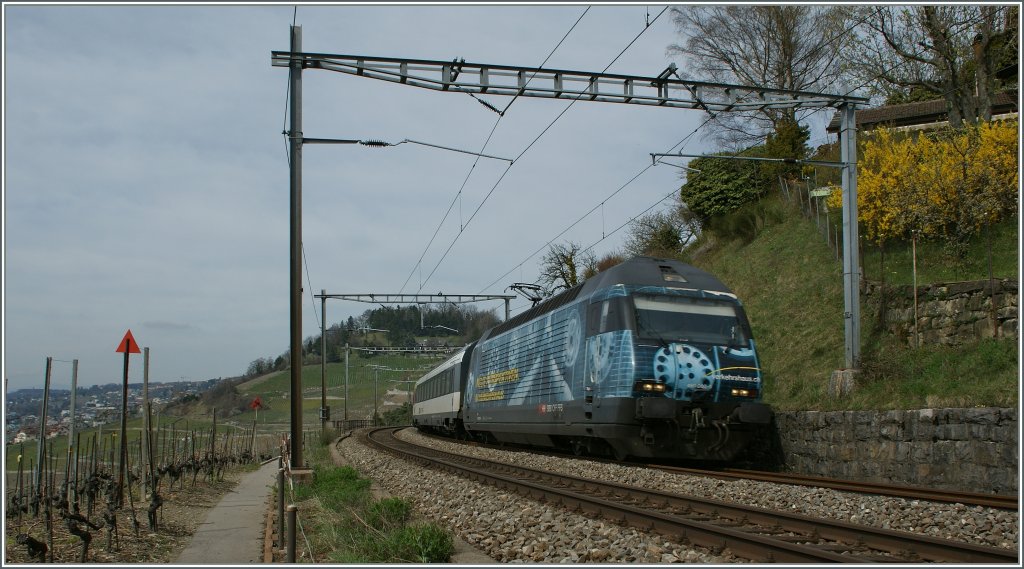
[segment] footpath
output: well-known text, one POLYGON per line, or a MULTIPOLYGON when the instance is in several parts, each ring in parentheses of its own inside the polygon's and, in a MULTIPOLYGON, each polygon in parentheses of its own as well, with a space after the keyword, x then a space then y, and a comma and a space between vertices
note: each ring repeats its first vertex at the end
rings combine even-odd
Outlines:
POLYGON ((218 504, 210 509, 189 544, 180 554, 175 563, 191 565, 228 564, 232 565, 264 563, 264 540, 267 504, 276 482, 278 463, 276 459, 263 464, 258 470, 244 475, 236 488, 224 496, 218 504))
MULTIPOLYGON (((272 544, 274 532, 270 500, 277 482, 278 460, 274 459, 264 464, 258 470, 244 475, 236 488, 224 496, 218 504, 210 509, 189 543, 173 563, 184 565, 232 565, 274 563, 272 544)), ((456 537, 455 550, 450 562, 454 564, 469 565, 493 564, 497 562, 456 537)), ((332 457, 336 465, 349 464, 338 448, 340 439, 330 446, 332 457)), ((371 488, 376 497, 381 498, 387 494, 373 481, 371 488)))

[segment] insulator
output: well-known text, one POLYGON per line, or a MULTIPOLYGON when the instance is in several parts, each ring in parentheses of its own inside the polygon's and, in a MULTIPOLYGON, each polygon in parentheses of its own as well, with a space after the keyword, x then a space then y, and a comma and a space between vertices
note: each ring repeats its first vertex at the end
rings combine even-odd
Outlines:
POLYGON ((379 147, 383 147, 394 146, 391 144, 383 141, 377 140, 367 140, 365 141, 360 141, 360 145, 361 144, 365 146, 379 147))
POLYGON ((474 96, 473 98, 485 107, 502 116, 505 114, 501 111, 491 104, 474 96))

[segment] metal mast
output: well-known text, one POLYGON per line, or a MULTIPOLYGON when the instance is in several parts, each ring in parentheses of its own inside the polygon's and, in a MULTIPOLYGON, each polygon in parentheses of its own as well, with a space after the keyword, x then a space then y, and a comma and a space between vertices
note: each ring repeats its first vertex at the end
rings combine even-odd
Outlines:
POLYGON ((290 91, 290 128, 288 135, 290 146, 290 221, 291 230, 290 245, 290 391, 291 413, 290 436, 290 464, 292 468, 302 468, 302 387, 301 383, 302 365, 301 325, 302 295, 301 271, 302 261, 301 198, 302 150, 302 115, 301 108, 303 59, 301 55, 301 26, 291 26, 290 91))
POLYGON ((845 352, 846 369, 857 369, 860 365, 860 307, 859 296, 860 276, 857 189, 856 160, 856 129, 854 104, 848 103, 841 106, 839 110, 841 119, 840 144, 841 162, 844 164, 842 174, 843 268, 844 292, 845 352))

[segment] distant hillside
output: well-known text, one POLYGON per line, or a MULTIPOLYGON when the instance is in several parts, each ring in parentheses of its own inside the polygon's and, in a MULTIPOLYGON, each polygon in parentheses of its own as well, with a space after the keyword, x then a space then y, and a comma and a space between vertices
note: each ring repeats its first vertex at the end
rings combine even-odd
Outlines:
MULTIPOLYGON (((740 297, 748 312, 766 380, 765 398, 779 409, 872 409, 986 405, 1017 406, 1019 356, 1016 340, 989 340, 962 347, 926 347, 915 351, 905 348, 886 335, 873 331, 871 307, 862 299, 862 385, 853 396, 836 401, 827 398, 827 382, 833 370, 845 367, 842 266, 812 223, 774 197, 759 204, 758 231, 750 242, 708 234, 690 250, 700 252, 686 260, 717 275, 740 297)), ((994 244, 995 249, 1016 248, 1017 231, 1003 231, 997 236, 1007 242, 994 244)))
POLYGON ((201 392, 184 396, 168 403, 162 412, 170 416, 196 416, 211 415, 215 408, 218 417, 229 417, 247 411, 251 402, 251 398, 247 398, 239 392, 238 387, 244 380, 244 378, 226 378, 212 384, 201 392))

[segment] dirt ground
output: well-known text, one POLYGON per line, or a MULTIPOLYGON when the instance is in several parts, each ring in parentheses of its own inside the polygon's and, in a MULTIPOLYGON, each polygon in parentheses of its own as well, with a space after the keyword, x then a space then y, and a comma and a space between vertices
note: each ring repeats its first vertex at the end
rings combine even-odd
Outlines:
MULTIPOLYGON (((244 471, 238 468, 225 469, 223 480, 211 482, 200 475, 193 488, 191 477, 186 478, 182 489, 176 482, 172 490, 163 485, 161 492, 164 502, 160 510, 156 531, 151 531, 148 524, 147 503, 135 502, 135 518, 138 523, 137 532, 132 519, 132 511, 126 498, 125 507, 117 513, 117 531, 108 548, 108 528, 90 529, 91 539, 86 563, 173 563, 206 516, 206 510, 219 502, 223 495, 236 486, 244 471)), ((40 562, 29 557, 26 546, 17 543, 16 536, 24 532, 42 543, 53 543, 49 548, 54 563, 79 563, 83 544, 79 537, 70 534, 58 511, 54 510, 51 522, 52 540, 49 536, 45 513, 41 512, 37 518, 23 513, 20 523, 17 517, 5 518, 5 539, 4 564, 40 562)), ((102 514, 106 507, 97 505, 88 520, 95 524, 104 527, 102 514)))

